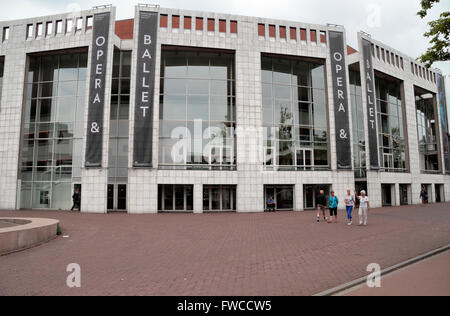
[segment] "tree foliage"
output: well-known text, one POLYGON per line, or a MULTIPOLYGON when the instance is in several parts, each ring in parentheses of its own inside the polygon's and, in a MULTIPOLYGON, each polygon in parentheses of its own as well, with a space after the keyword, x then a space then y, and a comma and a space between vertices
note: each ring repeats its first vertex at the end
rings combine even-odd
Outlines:
MULTIPOLYGON (((450 60, 450 12, 446 11, 446 12, 441 13, 440 17, 436 20, 429 22, 430 30, 423 35, 426 37, 431 38, 430 42, 431 46, 419 59, 429 67, 436 61, 446 61, 450 60)), ((440 0, 421 0, 421 5, 422 9, 417 13, 422 19, 426 17, 429 11, 433 6, 435 4, 440 2, 440 0)))

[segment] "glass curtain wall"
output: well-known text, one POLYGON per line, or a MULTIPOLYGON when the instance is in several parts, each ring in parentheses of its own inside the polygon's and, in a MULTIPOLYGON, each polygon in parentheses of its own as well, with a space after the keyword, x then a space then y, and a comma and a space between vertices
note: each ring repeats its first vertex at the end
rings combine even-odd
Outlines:
POLYGON ((262 55, 262 97, 265 156, 265 166, 267 170, 329 170, 328 139, 328 123, 325 78, 325 68, 323 64, 315 63, 292 59, 273 57, 262 55))
POLYGON ((362 97, 361 80, 359 72, 350 70, 349 74, 350 76, 350 88, 352 112, 353 141, 354 164, 355 174, 355 179, 362 179, 366 178, 366 151, 365 144, 364 115, 362 102, 363 98, 362 97))
POLYGON ((424 91, 422 92, 416 89, 415 93, 416 105, 416 109, 418 132, 419 153, 420 159, 420 167, 422 172, 428 172, 432 173, 439 172, 439 159, 437 139, 437 131, 435 111, 435 95, 424 91))
POLYGON ((83 135, 84 125, 84 114, 86 102, 86 87, 87 53, 68 53, 56 55, 34 56, 29 56, 29 67, 27 77, 24 109, 23 136, 21 159, 21 177, 22 181, 21 198, 21 208, 47 208, 67 210, 71 208, 72 183, 81 181, 83 135))
POLYGON ((386 172, 407 172, 406 159, 406 155, 405 132, 403 114, 403 103, 401 95, 401 88, 402 84, 388 80, 376 77, 377 115, 378 119, 379 141, 379 151, 381 166, 382 170, 386 172))
POLYGON ((129 117, 130 95, 131 59, 131 51, 120 51, 116 50, 114 53, 112 87, 111 101, 110 120, 109 158, 108 183, 127 183, 128 179, 128 159, 129 137, 129 117))
POLYGON ((235 170, 236 163, 235 122, 235 89, 234 54, 219 52, 169 50, 163 48, 161 63, 160 125, 159 148, 159 167, 163 169, 198 169, 221 170, 235 170))

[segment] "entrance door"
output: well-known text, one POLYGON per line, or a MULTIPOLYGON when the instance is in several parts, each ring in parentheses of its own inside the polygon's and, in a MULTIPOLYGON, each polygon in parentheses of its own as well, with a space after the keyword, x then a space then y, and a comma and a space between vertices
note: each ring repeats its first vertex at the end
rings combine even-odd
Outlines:
POLYGON ((108 211, 120 210, 120 211, 128 209, 127 208, 127 185, 125 184, 108 184, 107 199, 107 207, 108 211))
POLYGON ((109 210, 113 210, 114 208, 114 185, 112 184, 108 184, 107 201, 107 209, 109 210))
POLYGON ((185 202, 184 191, 184 187, 182 186, 175 186, 175 210, 177 211, 181 211, 185 210, 185 202))
POLYGON ((355 188, 358 193, 359 196, 363 190, 366 192, 366 196, 367 195, 369 194, 368 189, 367 182, 355 182, 355 188))
POLYGON ((401 184, 399 185, 400 195, 400 204, 403 205, 408 205, 409 203, 409 185, 405 184, 401 184))
POLYGON ((122 185, 118 185, 118 192, 117 197, 118 195, 117 208, 119 210, 126 210, 127 208, 127 186, 123 184, 122 185))
POLYGON ((383 206, 392 206, 392 198, 391 185, 389 184, 383 184, 382 187, 382 201, 383 206))
POLYGON ((286 185, 282 185, 278 186, 265 186, 265 206, 267 210, 267 200, 271 197, 275 199, 276 210, 281 210, 290 211, 294 209, 294 186, 286 185))
POLYGON ((442 203, 443 201, 442 197, 441 186, 440 184, 436 184, 435 187, 436 203, 442 203))
POLYGON ((305 185, 304 188, 304 208, 307 209, 314 209, 315 207, 315 195, 313 185, 305 185))
POLYGON ((319 195, 321 190, 325 191, 324 192, 324 194, 328 199, 330 192, 331 185, 326 184, 322 185, 304 185, 304 209, 306 210, 317 209, 316 198, 319 195))
POLYGON ((158 185, 158 211, 163 212, 176 212, 193 211, 193 185, 158 185))

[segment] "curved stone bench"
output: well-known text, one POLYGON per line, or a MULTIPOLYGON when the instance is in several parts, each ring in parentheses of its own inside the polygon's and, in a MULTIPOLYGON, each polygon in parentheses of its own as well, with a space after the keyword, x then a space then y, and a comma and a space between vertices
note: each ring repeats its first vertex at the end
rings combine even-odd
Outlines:
POLYGON ((58 227, 59 221, 52 219, 28 218, 0 218, 0 223, 3 223, 0 229, 0 256, 3 255, 33 247, 49 241, 57 236, 58 227))

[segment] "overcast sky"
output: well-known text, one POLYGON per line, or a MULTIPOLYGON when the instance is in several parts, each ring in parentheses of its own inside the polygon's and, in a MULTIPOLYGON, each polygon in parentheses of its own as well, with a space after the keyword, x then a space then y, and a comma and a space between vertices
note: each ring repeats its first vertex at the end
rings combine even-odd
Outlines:
MULTIPOLYGON (((155 3, 167 8, 191 9, 224 13, 228 13, 315 23, 323 24, 330 23, 345 25, 347 32, 347 42, 356 48, 357 31, 363 30, 369 33, 372 37, 385 43, 415 58, 427 49, 428 41, 423 36, 427 29, 428 18, 422 21, 416 14, 419 9, 420 0, 372 0, 366 1, 344 0, 239 0, 161 0, 155 3)), ((117 7, 117 19, 132 18, 134 13, 134 4, 146 2, 142 0, 121 1, 117 0, 12 0, 1 0, 0 21, 60 13, 77 9, 89 9, 95 5, 110 3, 117 7)), ((450 0, 443 0, 430 11, 430 18, 435 18, 444 10, 450 10, 450 0)))
MULTIPOLYGON (((222 0, 161 0, 157 2, 161 7, 198 10, 254 16, 322 24, 331 23, 344 25, 347 32, 347 43, 357 49, 357 32, 362 30, 372 35, 372 37, 401 51, 414 58, 418 57, 428 48, 428 40, 422 35, 428 30, 427 22, 431 19, 435 19, 443 10, 450 11, 450 0, 443 0, 432 9, 426 19, 422 20, 416 14, 420 7, 420 0, 369 0, 365 1, 345 0, 222 0)), ((93 6, 110 3, 117 7, 117 19, 133 18, 135 4, 146 2, 142 0, 130 0, 126 1, 112 0, 1 0, 0 21, 54 14, 58 13, 89 9, 93 6)), ((443 70, 445 74, 450 74, 450 62, 435 65, 443 70)))

